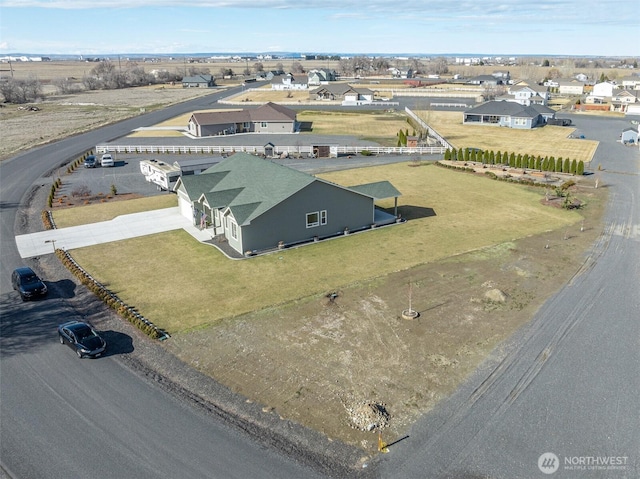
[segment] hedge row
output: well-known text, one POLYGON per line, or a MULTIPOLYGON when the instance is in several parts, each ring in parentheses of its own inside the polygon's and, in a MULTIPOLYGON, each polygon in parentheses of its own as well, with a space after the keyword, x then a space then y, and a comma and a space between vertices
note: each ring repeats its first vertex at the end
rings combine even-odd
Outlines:
MULTIPOLYGON (((503 181, 511 183, 515 183, 528 186, 533 186, 538 187, 549 188, 549 185, 531 180, 527 179, 523 179, 515 177, 503 177, 496 175, 494 172, 488 171, 483 173, 489 178, 499 181, 503 181)), ((475 169, 464 166, 458 166, 454 165, 446 164, 437 161, 434 163, 438 166, 450 169, 467 172, 475 173, 475 169)))
POLYGON ((483 164, 498 165, 502 165, 519 169, 533 169, 541 171, 564 173, 583 176, 585 167, 583 161, 571 160, 568 158, 543 157, 526 154, 520 154, 505 152, 484 151, 473 148, 457 149, 447 149, 444 154, 444 160, 451 161, 479 162, 483 164))
POLYGON ((124 303, 117 295, 109 290, 88 273, 73 259, 69 253, 61 249, 56 249, 56 255, 65 267, 80 280, 80 282, 90 290, 108 306, 117 312, 122 317, 127 320, 143 332, 153 339, 165 339, 169 337, 169 334, 165 332, 146 319, 133 308, 124 303))

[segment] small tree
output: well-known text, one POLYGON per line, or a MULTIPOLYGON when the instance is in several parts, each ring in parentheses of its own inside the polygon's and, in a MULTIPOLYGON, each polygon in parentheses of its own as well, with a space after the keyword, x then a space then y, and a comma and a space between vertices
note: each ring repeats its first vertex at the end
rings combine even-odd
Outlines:
POLYGON ((567 158, 564 160, 562 172, 563 171, 565 173, 569 173, 570 171, 570 162, 569 158, 567 158))
POLYGON ((577 171, 577 162, 574 158, 571 162, 570 170, 571 174, 576 175, 577 171))
POLYGON ((581 175, 580 176, 584 175, 584 163, 581 159, 578 163, 577 168, 577 175, 581 175))
POLYGON ((555 168, 555 172, 562 172, 562 166, 563 164, 562 159, 560 156, 556 161, 555 168))

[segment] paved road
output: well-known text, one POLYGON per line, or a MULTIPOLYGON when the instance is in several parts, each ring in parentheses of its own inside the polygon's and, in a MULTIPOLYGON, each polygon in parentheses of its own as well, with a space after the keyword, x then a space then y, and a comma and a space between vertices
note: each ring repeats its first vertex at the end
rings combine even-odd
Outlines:
POLYGON ((594 163, 603 165, 602 184, 611 191, 604 231, 573 280, 542 307, 531 323, 507 343, 448 400, 414 426, 407 439, 398 443, 380 464, 382 477, 423 478, 481 478, 530 479, 540 477, 575 478, 640 478, 640 182, 640 154, 637 148, 625 147, 614 141, 629 121, 596 119, 574 116, 574 123, 591 138, 601 140, 594 163), (538 466, 539 457, 548 451, 556 455, 547 457, 547 473, 557 464, 558 469, 553 475, 543 474, 538 466), (615 469, 601 464, 613 458, 615 469))
POLYGON ((96 476, 108 478, 181 478, 318 477, 314 472, 271 450, 263 448, 246 435, 180 402, 153 384, 146 382, 122 365, 117 356, 134 348, 134 340, 116 331, 105 332, 121 344, 130 343, 127 351, 112 351, 112 355, 98 360, 79 360, 57 342, 55 326, 63 320, 78 317, 68 299, 55 291, 70 291, 69 284, 52 285, 49 299, 23 304, 11 289, 8 279, 12 269, 22 264, 13 238, 15 223, 20 222, 19 205, 24 204, 32 185, 49 184, 52 180, 43 174, 107 138, 116 138, 138 126, 151 124, 186 111, 210 106, 216 96, 199 99, 40 148, 0 164, 0 231, 1 235, 0 300, 0 473, 23 479, 81 478, 96 476))
MULTIPOLYGON (((541 453, 554 452, 560 459, 607 456, 626 457, 626 469, 606 472, 559 470, 554 477, 639 477, 640 421, 638 365, 640 304, 638 298, 638 153, 614 143, 623 122, 581 119, 574 121, 589 138, 603 139, 597 159, 606 168, 602 183, 612 191, 606 231, 587 260, 585 270, 543 307, 531 324, 505 345, 506 354, 484 365, 460 390, 414 427, 409 438, 398 443, 377 465, 381 477, 529 478, 544 477, 536 465, 541 453)), ((10 290, 7 279, 10 271, 21 262, 12 239, 18 208, 33 185, 52 181, 41 174, 100 142, 119 137, 139 125, 147 125, 195 108, 211 107, 212 98, 206 98, 44 147, 0 164, 0 230, 1 234, 0 301, 2 324, 0 351, 0 460, 3 467, 19 478, 86 477, 85 463, 93 463, 103 477, 315 477, 312 472, 271 451, 259 447, 244 436, 182 404, 122 366, 116 355, 96 361, 79 361, 56 343, 55 324, 76 314, 63 296, 23 305, 10 290)))

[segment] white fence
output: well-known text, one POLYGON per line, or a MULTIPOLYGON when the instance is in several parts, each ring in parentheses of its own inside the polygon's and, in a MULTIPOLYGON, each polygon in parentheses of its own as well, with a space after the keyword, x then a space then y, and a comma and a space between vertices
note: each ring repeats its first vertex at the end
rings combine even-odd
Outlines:
POLYGON ((418 116, 411 110, 407 107, 405 107, 405 113, 420 125, 431 137, 435 138, 443 145, 444 145, 441 149, 443 154, 446 149, 453 149, 453 147, 447 142, 445 138, 441 136, 438 132, 428 125, 423 119, 418 116))
MULTIPOLYGON (((265 154, 265 146, 179 146, 157 145, 96 145, 97 154, 109 153, 134 154, 171 154, 175 155, 186 154, 197 154, 204 155, 208 154, 221 155, 239 152, 261 155, 265 154)), ((364 151, 375 155, 388 155, 443 154, 446 149, 445 147, 393 147, 371 146, 331 146, 332 151, 336 151, 338 155, 352 155, 360 154, 364 151)), ((313 156, 313 146, 279 145, 274 148, 274 156, 298 156, 309 157, 313 156)))

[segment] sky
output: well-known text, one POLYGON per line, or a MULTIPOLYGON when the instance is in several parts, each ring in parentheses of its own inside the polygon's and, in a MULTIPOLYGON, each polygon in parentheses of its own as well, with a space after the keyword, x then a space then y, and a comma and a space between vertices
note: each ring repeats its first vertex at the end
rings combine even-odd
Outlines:
POLYGON ((173 0, 0 0, 0 56, 12 53, 43 55, 77 55, 92 56, 129 53, 157 55, 216 52, 269 54, 277 52, 375 54, 422 54, 606 56, 625 57, 640 57, 640 27, 636 0, 627 3, 616 0, 433 0, 173 0))

